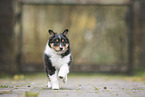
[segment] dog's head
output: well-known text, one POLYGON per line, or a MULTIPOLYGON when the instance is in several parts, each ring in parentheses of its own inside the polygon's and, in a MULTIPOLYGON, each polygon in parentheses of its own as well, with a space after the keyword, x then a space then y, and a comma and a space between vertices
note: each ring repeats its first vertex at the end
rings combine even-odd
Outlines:
POLYGON ((48 31, 50 35, 49 41, 48 44, 51 48, 55 50, 58 54, 62 54, 63 53, 68 49, 69 45, 69 39, 67 37, 68 29, 67 29, 62 33, 58 34, 51 30, 48 31))

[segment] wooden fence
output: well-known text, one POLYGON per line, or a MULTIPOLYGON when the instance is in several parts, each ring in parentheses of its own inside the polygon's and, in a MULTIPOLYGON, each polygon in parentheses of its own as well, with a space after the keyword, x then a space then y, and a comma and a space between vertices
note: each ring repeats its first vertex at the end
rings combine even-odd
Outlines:
POLYGON ((19 64, 21 64, 20 68, 24 71, 39 71, 43 70, 43 63, 42 59, 43 51, 49 36, 47 30, 51 29, 59 33, 61 33, 64 29, 69 28, 69 36, 71 43, 71 45, 73 60, 71 67, 71 71, 85 71, 89 72, 101 71, 105 71, 105 72, 109 71, 115 72, 119 71, 127 72, 129 64, 132 60, 130 56, 132 52, 131 50, 132 40, 131 33, 132 35, 131 21, 132 19, 130 18, 132 14, 131 5, 129 2, 115 3, 114 4, 93 2, 85 4, 78 3, 74 4, 70 3, 61 3, 63 4, 48 2, 38 2, 22 1, 21 6, 20 35, 21 39, 19 43, 19 49, 21 54, 21 60, 19 64))

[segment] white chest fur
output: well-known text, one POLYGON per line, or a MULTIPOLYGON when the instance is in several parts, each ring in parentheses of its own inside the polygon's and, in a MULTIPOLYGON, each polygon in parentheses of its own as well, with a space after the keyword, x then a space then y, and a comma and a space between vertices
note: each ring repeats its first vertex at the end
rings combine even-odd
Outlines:
POLYGON ((61 55, 57 54, 54 50, 47 45, 46 46, 44 53, 48 55, 49 57, 50 55, 50 59, 52 63, 53 64, 51 65, 56 67, 56 69, 61 69, 59 68, 63 65, 67 65, 70 61, 70 58, 71 54, 68 55, 62 58, 61 55))

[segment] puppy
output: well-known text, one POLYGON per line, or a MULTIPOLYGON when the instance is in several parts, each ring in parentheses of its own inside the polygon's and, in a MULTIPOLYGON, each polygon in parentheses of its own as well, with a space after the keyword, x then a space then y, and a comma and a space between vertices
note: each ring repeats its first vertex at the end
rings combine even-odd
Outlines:
POLYGON ((63 80, 64 83, 68 82, 67 81, 67 76, 69 72, 69 69, 72 58, 71 57, 70 46, 69 39, 67 37, 68 29, 67 29, 62 33, 58 34, 51 30, 48 31, 50 35, 49 39, 46 45, 43 56, 44 65, 44 69, 49 79, 48 84, 48 88, 52 88, 53 90, 57 90, 61 87, 59 87, 59 83, 57 77, 58 77, 63 80))

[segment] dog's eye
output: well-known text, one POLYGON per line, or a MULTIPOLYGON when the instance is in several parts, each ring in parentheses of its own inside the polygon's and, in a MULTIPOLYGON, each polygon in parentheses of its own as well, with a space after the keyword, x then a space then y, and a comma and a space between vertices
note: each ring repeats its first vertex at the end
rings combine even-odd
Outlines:
POLYGON ((63 42, 63 46, 66 46, 65 42, 64 44, 63 42))
POLYGON ((58 46, 60 44, 58 43, 54 43, 54 46, 58 46))

